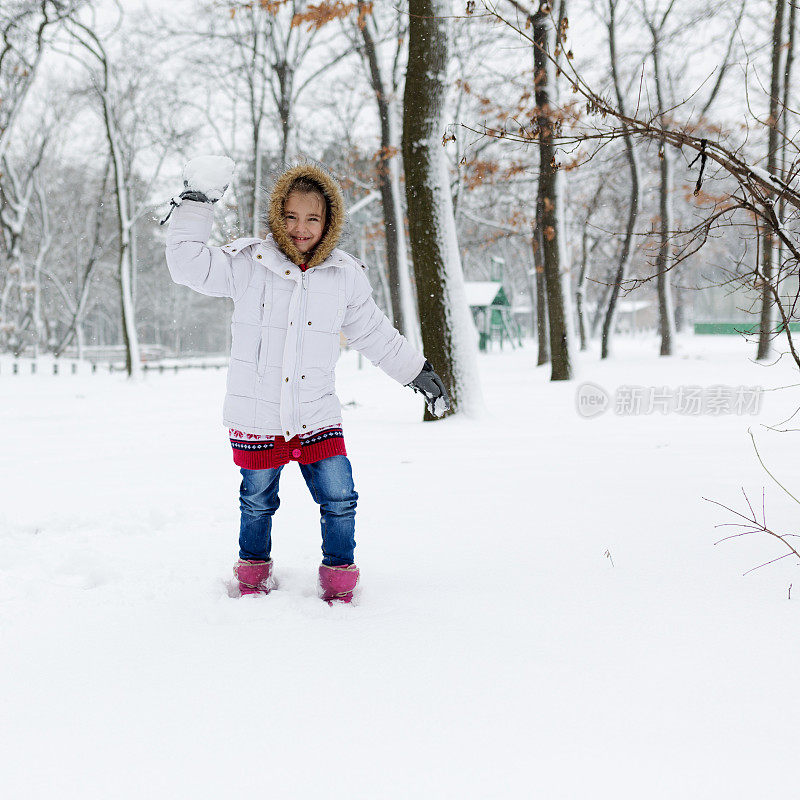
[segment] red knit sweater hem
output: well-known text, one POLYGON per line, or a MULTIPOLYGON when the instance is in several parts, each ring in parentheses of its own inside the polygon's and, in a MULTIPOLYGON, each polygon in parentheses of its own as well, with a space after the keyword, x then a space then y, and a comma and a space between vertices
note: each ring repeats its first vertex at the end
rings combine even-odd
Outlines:
MULTIPOLYGON (((310 464, 326 458, 338 455, 347 455, 341 426, 335 426, 316 430, 304 435, 302 439, 298 435, 287 441, 284 437, 278 436, 248 440, 230 436, 234 463, 241 468, 250 469, 274 469, 294 461, 303 464, 310 464)), ((237 434, 242 435, 238 430, 237 434)))

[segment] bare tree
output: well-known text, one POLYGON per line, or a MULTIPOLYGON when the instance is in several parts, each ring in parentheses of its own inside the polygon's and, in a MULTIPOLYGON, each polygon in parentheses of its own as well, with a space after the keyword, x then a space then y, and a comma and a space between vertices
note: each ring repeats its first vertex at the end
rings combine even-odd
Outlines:
POLYGON ((46 271, 60 295, 69 316, 61 337, 55 344, 53 352, 57 357, 63 354, 67 347, 75 341, 78 358, 82 357, 84 344, 83 321, 89 306, 93 277, 108 243, 103 238, 104 209, 103 202, 110 181, 112 163, 109 157, 106 163, 96 200, 88 217, 85 214, 80 222, 82 230, 75 236, 76 244, 76 275, 74 280, 70 281, 74 289, 74 294, 69 291, 62 280, 51 270, 46 271))
MULTIPOLYGON (((531 242, 534 264, 536 303, 536 324, 538 349, 537 358, 537 366, 541 366, 550 362, 550 355, 547 308, 547 292, 543 253, 544 252, 541 233, 541 225, 536 224, 532 233, 531 242)), ((539 200, 537 197, 537 221, 542 218, 539 212, 539 200)))
POLYGON ((46 208, 38 175, 53 128, 45 125, 37 141, 33 139, 30 160, 19 168, 7 154, 0 159, 0 233, 0 252, 5 269, 0 277, 0 335, 17 356, 26 347, 25 332, 32 325, 35 332, 35 345, 38 349, 42 327, 39 304, 39 279, 41 259, 38 254, 43 250, 45 256, 49 246, 49 232, 43 229, 47 222, 46 208), (35 238, 36 246, 33 258, 23 248, 24 238, 34 210, 34 200, 39 202, 43 228, 35 238))
POLYGON ((587 286, 590 273, 590 262, 591 256, 598 247, 601 239, 597 234, 590 243, 590 223, 599 206, 602 195, 602 184, 599 184, 592 196, 586 211, 581 238, 581 263, 576 290, 576 307, 578 326, 578 331, 581 351, 586 351, 588 347, 588 339, 584 308, 587 286))
POLYGON ((4 0, 0 9, 0 159, 6 154, 15 123, 18 119, 35 78, 47 43, 47 35, 65 19, 69 17, 83 4, 82 0, 4 0))
POLYGON ((39 214, 39 232, 37 250, 32 269, 32 299, 29 317, 33 333, 33 356, 38 357, 39 353, 47 344, 45 334, 45 323, 42 313, 42 285, 41 276, 53 242, 53 234, 48 199, 41 178, 38 174, 34 179, 34 188, 36 195, 39 214))
MULTIPOLYGON (((659 211, 658 234, 659 246, 656 261, 656 279, 658 299, 660 338, 661 336, 660 355, 665 356, 673 355, 675 335, 675 314, 669 272, 672 265, 671 238, 673 227, 673 208, 674 174, 673 155, 664 137, 658 141, 659 175, 659 211)), ((675 7, 676 0, 667 0, 663 8, 658 0, 651 7, 646 0, 640 0, 642 15, 651 37, 650 51, 656 94, 656 122, 661 123, 668 108, 667 95, 667 79, 664 68, 664 57, 663 49, 665 33, 668 20, 675 7)))
POLYGON ((418 341, 418 323, 408 264, 400 185, 399 142, 393 102, 398 88, 397 69, 401 49, 405 40, 405 30, 395 30, 395 49, 392 74, 386 76, 380 65, 377 42, 379 37, 375 12, 369 13, 371 3, 359 0, 358 5, 359 15, 355 23, 363 43, 363 53, 372 90, 376 100, 380 129, 380 147, 377 158, 377 180, 382 203, 385 233, 389 296, 391 307, 391 315, 397 328, 413 341, 418 341))
MULTIPOLYGON (((771 80, 769 94, 769 109, 766 124, 768 128, 767 156, 766 167, 768 174, 777 174, 780 154, 780 140, 781 118, 785 111, 781 106, 782 91, 781 86, 784 70, 783 58, 784 44, 784 20, 786 0, 775 0, 774 7, 771 59, 771 80)), ((769 358, 771 349, 770 343, 774 333, 774 314, 772 290, 775 278, 775 266, 776 242, 770 225, 761 225, 761 264, 760 268, 761 290, 761 303, 757 359, 762 360, 769 358)), ((768 199, 771 203, 775 193, 768 194, 768 199)))
MULTIPOLYGON (((788 121, 791 115, 789 111, 790 105, 790 89, 792 85, 792 72, 794 61, 795 41, 796 35, 798 2, 791 0, 788 25, 786 56, 783 77, 783 90, 781 106, 784 112, 781 116, 781 161, 780 172, 781 176, 784 181, 791 179, 789 173, 788 121)), ((785 200, 781 197, 778 213, 781 220, 785 218, 786 207, 785 200)), ((783 262, 784 250, 783 244, 779 240, 778 261, 779 269, 783 262)))
POLYGON ((154 150, 156 154, 147 185, 141 192, 142 197, 149 197, 150 189, 157 178, 171 143, 183 133, 173 128, 174 97, 168 112, 163 98, 156 99, 154 95, 146 96, 145 92, 155 92, 159 87, 159 83, 149 84, 146 70, 139 64, 124 64, 114 58, 102 36, 89 24, 74 19, 68 26, 70 34, 83 50, 86 60, 73 54, 86 67, 91 83, 91 93, 102 121, 110 161, 117 220, 118 277, 123 341, 126 354, 126 369, 130 377, 138 375, 141 361, 136 323, 135 274, 137 265, 135 227, 141 216, 151 206, 137 199, 135 162, 144 150, 154 150))
MULTIPOLYGON (((611 341, 615 328, 618 297, 627 275, 631 259, 634 235, 639 205, 639 164, 632 137, 623 124, 623 139, 631 184, 627 223, 616 272, 613 281, 603 324, 601 339, 601 358, 607 358, 610 353, 611 341)), ((616 14, 619 0, 608 0, 608 16, 606 23, 608 34, 609 60, 613 85, 619 109, 624 113, 625 105, 618 67, 618 60, 616 42, 616 14)), ((664 352, 663 323, 662 325, 662 355, 664 352)), ((663 295, 659 288, 659 299, 663 295)))
MULTIPOLYGON (((728 144, 720 129, 707 126, 699 130, 695 121, 680 123, 675 120, 678 105, 671 109, 668 118, 661 105, 650 117, 621 110, 618 106, 593 88, 569 58, 564 63, 564 71, 574 93, 583 99, 584 106, 561 109, 571 125, 560 130, 558 138, 563 147, 573 147, 582 143, 593 143, 597 148, 629 134, 687 154, 691 152, 699 163, 695 194, 701 197, 703 212, 700 222, 684 232, 684 241, 680 242, 673 231, 672 238, 677 251, 672 264, 680 263, 698 251, 706 242, 711 232, 726 224, 730 225, 737 214, 744 212, 763 229, 768 229, 773 238, 782 242, 788 254, 787 265, 800 269, 800 246, 787 222, 800 222, 800 192, 792 188, 790 181, 800 167, 797 144, 789 142, 796 157, 787 172, 787 180, 748 161, 741 145, 728 144), (701 196, 704 177, 707 181, 713 179, 720 184, 714 196, 701 196), (780 220, 775 208, 782 200, 792 220, 780 220), (715 172, 708 176, 708 164, 714 165, 715 172)), ((793 360, 800 368, 800 356, 788 324, 797 296, 791 306, 784 302, 774 281, 764 281, 758 267, 754 275, 760 288, 768 287, 774 307, 778 310, 793 360)), ((534 143, 539 132, 521 124, 515 131, 483 128, 483 132, 513 142, 534 143)), ((533 36, 514 18, 507 18, 492 7, 491 15, 504 21, 526 40, 533 43, 533 36)), ((542 48, 552 63, 556 59, 542 48)), ((642 283, 635 279, 630 285, 642 283)))
POLYGON ((557 163, 554 142, 557 126, 555 107, 551 105, 556 75, 554 68, 557 60, 547 58, 547 54, 554 54, 555 31, 548 0, 540 0, 538 7, 530 18, 533 30, 534 52, 534 78, 540 163, 537 208, 537 225, 541 233, 544 274, 546 283, 551 367, 551 380, 569 380, 572 376, 568 304, 569 294, 565 286, 566 268, 563 235, 563 217, 562 174, 557 163))
POLYGON ((135 266, 132 231, 135 219, 129 180, 130 174, 124 159, 124 147, 117 109, 114 81, 116 74, 105 45, 96 33, 86 25, 76 21, 70 32, 95 61, 94 66, 89 66, 95 97, 100 106, 112 169, 117 218, 118 248, 118 278, 120 290, 120 308, 126 357, 126 370, 132 378, 140 373, 140 357, 133 296, 133 273, 135 266))
MULTIPOLYGON (((456 236, 449 177, 442 145, 443 125, 442 115, 446 96, 446 79, 449 3, 444 0, 410 0, 409 50, 404 97, 403 135, 402 139, 410 238, 416 276, 424 350, 450 390, 452 402, 451 412, 473 411, 482 404, 476 366, 475 330, 466 302, 460 256, 456 236)), ((426 409, 425 419, 434 419, 426 409)))

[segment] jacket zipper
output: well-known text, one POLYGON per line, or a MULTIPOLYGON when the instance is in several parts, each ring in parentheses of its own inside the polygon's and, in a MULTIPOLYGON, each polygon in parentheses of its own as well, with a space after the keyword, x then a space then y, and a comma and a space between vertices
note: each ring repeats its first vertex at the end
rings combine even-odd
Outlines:
POLYGON ((296 357, 295 364, 294 387, 295 399, 295 429, 300 433, 300 390, 298 376, 301 366, 302 345, 303 341, 305 325, 302 324, 305 319, 306 314, 307 292, 307 286, 306 282, 307 278, 306 272, 304 269, 301 273, 301 302, 299 324, 300 322, 300 331, 298 332, 296 357))

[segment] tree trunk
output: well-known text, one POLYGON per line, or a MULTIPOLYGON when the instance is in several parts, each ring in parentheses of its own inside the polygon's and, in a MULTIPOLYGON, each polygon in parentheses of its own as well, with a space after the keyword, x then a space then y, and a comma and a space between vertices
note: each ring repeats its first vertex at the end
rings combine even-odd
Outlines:
POLYGON ((106 195, 111 168, 111 161, 109 157, 104 173, 96 205, 92 242, 90 252, 78 284, 78 298, 72 310, 73 315, 70 323, 54 350, 55 357, 60 356, 73 339, 77 338, 78 358, 82 358, 83 338, 83 322, 91 289, 91 281, 95 267, 97 267, 101 250, 101 239, 103 223, 103 199, 106 195))
MULTIPOLYGON (((639 167, 632 139, 627 127, 623 123, 625 152, 630 174, 631 187, 628 218, 625 236, 616 273, 610 293, 601 336, 601 359, 607 358, 611 351, 611 340, 614 333, 618 298, 623 282, 627 276, 632 252, 632 246, 639 204, 639 167)), ((617 0, 609 0, 609 20, 608 25, 611 74, 620 111, 624 114, 624 102, 617 69, 615 14, 617 0)))
POLYGON ((118 277, 120 285, 120 301, 123 342, 125 347, 126 365, 126 371, 130 377, 136 376, 140 370, 140 357, 137 334, 135 327, 135 316, 131 285, 132 271, 131 251, 128 243, 120 249, 118 267, 118 277))
MULTIPOLYGON (((789 133, 788 128, 791 80, 794 57, 797 2, 790 2, 790 8, 787 29, 787 44, 785 66, 784 65, 781 107, 780 166, 780 176, 784 181, 788 181, 790 177, 789 172, 788 141, 789 133)), ((777 257, 778 268, 777 285, 781 283, 781 274, 784 256, 784 242, 779 239, 777 257)), ((778 216, 781 222, 785 222, 786 214, 786 205, 785 198, 781 196, 778 206, 778 216)))
POLYGON ((47 340, 44 322, 42 316, 41 289, 41 276, 42 268, 52 243, 52 235, 46 194, 37 177, 35 183, 37 196, 39 203, 41 222, 41 231, 38 244, 38 249, 34 263, 33 274, 33 300, 32 311, 34 330, 34 357, 38 357, 43 345, 47 346, 47 340))
POLYGON ((537 307, 536 284, 536 271, 534 266, 527 272, 527 284, 531 306, 530 307, 530 315, 529 322, 531 337, 537 329, 537 307))
POLYGON ((548 1, 540 0, 539 8, 533 17, 535 92, 536 98, 540 164, 539 181, 538 227, 541 237, 547 297, 551 362, 551 380, 569 380, 572 376, 569 321, 568 311, 565 304, 568 299, 562 261, 563 249, 560 192, 560 178, 553 141, 553 121, 551 115, 550 95, 554 90, 555 76, 545 52, 552 53, 551 39, 553 28, 548 1))
POLYGON ((393 323, 412 343, 419 344, 419 337, 415 305, 410 283, 409 267, 407 259, 400 193, 400 176, 393 116, 388 85, 381 72, 374 39, 370 26, 371 17, 364 14, 367 4, 363 0, 359 0, 359 17, 364 19, 358 25, 363 40, 370 81, 377 104, 380 129, 380 147, 377 170, 379 190, 383 208, 388 276, 393 323))
POLYGON ((132 224, 128 193, 128 188, 125 183, 125 173, 119 148, 118 135, 111 116, 110 101, 106 90, 101 95, 110 155, 113 165, 115 181, 114 185, 117 210, 117 227, 119 243, 118 266, 118 280, 120 292, 121 327, 126 359, 126 370, 130 378, 138 376, 141 369, 139 348, 135 318, 135 311, 132 294, 132 277, 133 268, 130 237, 132 224))
MULTIPOLYGON (((783 69, 783 97, 781 101, 781 111, 781 178, 785 181, 789 181, 789 163, 788 132, 790 93, 792 82, 792 68, 794 64, 794 55, 795 33, 797 26, 797 7, 800 3, 796 2, 789 2, 789 20, 787 27, 786 63, 783 69)), ((778 214, 782 223, 786 212, 786 199, 781 195, 778 214)), ((778 264, 783 264, 783 239, 778 244, 778 264)))
POLYGON ((278 89, 276 99, 278 113, 280 124, 280 141, 279 162, 281 166, 285 165, 288 153, 288 145, 291 128, 292 97, 294 89, 294 66, 288 63, 284 57, 279 56, 273 66, 278 83, 278 89))
POLYGON ((25 264, 22 249, 22 233, 29 206, 29 198, 15 208, 15 215, 11 224, 9 238, 11 245, 9 249, 6 270, 7 274, 6 283, 0 301, 0 321, 9 326, 8 340, 7 344, 17 356, 21 353, 22 339, 20 334, 22 321, 25 313, 25 297, 23 289, 25 282, 25 264))
POLYGON ((585 323, 584 314, 584 305, 587 283, 589 275, 588 238, 588 218, 587 223, 584 225, 581 244, 581 264, 576 292, 576 306, 580 347, 581 352, 588 350, 588 340, 585 323))
MULTIPOLYGON (((676 332, 680 333, 685 331, 688 323, 686 305, 686 294, 685 290, 676 285, 674 288, 674 323, 676 332)), ((676 283, 681 280, 681 272, 678 270, 676 283)))
POLYGON ((672 155, 663 139, 660 146, 659 195, 660 213, 659 236, 659 252, 656 260, 659 313, 659 327, 661 339, 660 355, 668 356, 673 354, 675 335, 675 321, 670 276, 671 258, 669 237, 672 226, 672 200, 673 180, 672 155))
POLYGON ((591 255, 601 242, 601 237, 596 237, 593 243, 589 248, 589 226, 591 219, 600 205, 600 201, 602 197, 602 185, 598 185, 598 188, 588 206, 581 237, 581 264, 576 291, 576 306, 578 321, 578 329, 581 351, 587 351, 589 337, 587 329, 585 309, 586 291, 591 268, 591 255))
MULTIPOLYGON (((409 51, 404 98, 403 149, 410 236, 417 283, 424 351, 450 391, 452 403, 451 413, 461 410, 470 413, 478 412, 482 404, 477 367, 475 332, 466 299, 444 151, 442 147, 442 116, 445 99, 448 41, 447 18, 453 12, 447 0, 409 0, 409 51)), ((425 419, 434 419, 426 409, 425 419)))
POLYGON ((262 218, 262 198, 263 146, 261 141, 260 128, 260 122, 254 124, 253 133, 254 162, 253 175, 252 218, 251 236, 255 238, 261 238, 262 218))
POLYGON ((610 268, 606 273, 603 280, 600 280, 602 296, 598 299, 589 328, 589 334, 590 338, 594 339, 600 334, 602 323, 605 318, 605 314, 604 310, 607 309, 615 275, 615 268, 610 268))
MULTIPOLYGON (((536 228, 531 242, 534 255, 536 296, 536 324, 538 348, 537 361, 537 366, 541 366, 550 362, 549 334, 547 312, 547 297, 544 267, 542 255, 543 251, 541 236, 536 228)), ((537 200, 537 209, 540 204, 537 200)))
POLYGON ((377 242, 373 242, 371 259, 377 273, 380 282, 383 301, 385 305, 390 305, 390 294, 389 277, 387 273, 387 268, 384 257, 379 248, 377 242))
POLYGON ((134 210, 134 198, 133 194, 132 183, 129 177, 125 180, 128 191, 128 208, 131 209, 131 217, 129 229, 129 241, 131 272, 131 300, 134 311, 134 319, 138 319, 138 245, 136 233, 136 224, 134 210))
MULTIPOLYGON (((785 0, 775 0, 775 10, 772 39, 771 76, 768 125, 769 129, 767 159, 767 172, 772 175, 776 174, 779 145, 780 118, 782 111, 780 107, 782 65, 781 61, 785 6, 785 0)), ((775 244, 771 227, 764 225, 761 231, 761 304, 757 360, 763 360, 770 357, 774 323, 774 310, 771 290, 775 268, 775 244)))
POLYGON ((541 366, 550 362, 549 331, 547 312, 547 300, 546 281, 544 273, 544 267, 537 269, 536 276, 537 320, 537 340, 538 344, 537 357, 537 366, 541 366))
MULTIPOLYGON (((659 235, 659 247, 656 263, 656 275, 659 315, 659 327, 661 340, 660 355, 664 356, 673 355, 675 333, 675 322, 669 270, 672 262, 669 237, 672 229, 672 209, 673 171, 671 150, 667 146, 666 137, 659 139, 659 204, 660 212, 659 235)), ((651 57, 653 62, 655 84, 659 114, 665 113, 667 109, 665 94, 666 81, 662 71, 661 34, 668 15, 673 6, 671 5, 664 14, 658 27, 648 21, 652 39, 651 57)))

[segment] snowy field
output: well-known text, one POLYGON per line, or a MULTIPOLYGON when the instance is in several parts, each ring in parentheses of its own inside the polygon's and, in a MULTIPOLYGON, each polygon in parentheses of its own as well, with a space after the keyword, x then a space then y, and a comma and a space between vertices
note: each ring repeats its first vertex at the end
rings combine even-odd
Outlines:
POLYGON ((764 475, 746 429, 752 428, 765 462, 787 487, 800 493, 796 434, 769 431, 800 406, 799 375, 786 360, 767 368, 748 361, 755 349, 735 338, 689 337, 675 357, 659 360, 654 340, 620 341, 614 362, 600 363, 595 352, 581 357, 576 381, 550 385, 548 368, 535 368, 535 347, 480 356, 487 415, 422 425, 420 399, 348 352, 339 364, 337 387, 344 403, 346 440, 360 497, 357 524, 362 585, 353 607, 328 608, 314 594, 319 550, 318 513, 295 466, 285 468, 273 534, 278 590, 267 597, 233 599, 231 568, 236 555, 238 476, 220 420, 224 371, 149 374, 136 385, 119 375, 17 375, 0 368, 0 679, 0 797, 17 799, 234 798, 425 798, 660 799, 796 797, 800 573, 788 559, 743 577, 744 571, 782 553, 774 541, 756 535, 714 545, 732 516, 701 497, 743 508, 742 485, 758 500, 765 485, 767 520, 783 531, 796 530, 797 507, 764 475), (620 387, 763 386, 760 414, 603 414, 588 420, 576 411, 576 388, 587 380, 614 396, 620 387))

